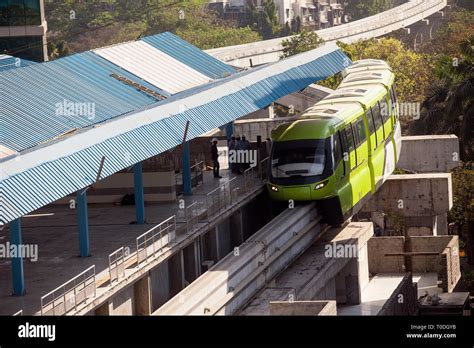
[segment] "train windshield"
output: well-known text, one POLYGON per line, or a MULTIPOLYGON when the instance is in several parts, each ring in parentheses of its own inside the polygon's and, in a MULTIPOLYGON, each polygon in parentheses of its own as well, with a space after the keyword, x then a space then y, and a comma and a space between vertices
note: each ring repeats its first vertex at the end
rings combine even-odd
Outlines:
POLYGON ((287 178, 296 176, 300 176, 304 177, 321 175, 324 170, 326 162, 325 148, 326 140, 301 140, 278 142, 273 143, 271 161, 271 166, 272 176, 275 178, 287 178))

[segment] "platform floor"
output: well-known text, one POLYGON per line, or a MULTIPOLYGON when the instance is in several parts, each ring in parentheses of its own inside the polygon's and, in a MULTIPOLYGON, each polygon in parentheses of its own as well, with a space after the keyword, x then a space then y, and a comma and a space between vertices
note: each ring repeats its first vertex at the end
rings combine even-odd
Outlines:
MULTIPOLYGON (((177 213, 180 209, 176 201, 168 203, 145 204, 146 223, 142 225, 131 224, 135 219, 135 206, 105 205, 89 205, 89 228, 91 257, 79 258, 79 247, 76 217, 76 211, 68 206, 48 205, 31 214, 53 214, 48 216, 34 217, 23 217, 22 222, 22 230, 23 244, 38 244, 38 259, 35 263, 28 259, 24 259, 24 267, 26 296, 12 297, 11 259, 0 259, 0 315, 11 315, 22 309, 24 315, 32 315, 41 309, 40 297, 46 294, 91 266, 95 264, 97 274, 108 268, 108 255, 123 246, 128 246, 132 251, 136 250, 136 238, 157 224, 177 213)), ((193 196, 183 197, 188 205, 196 201, 204 201, 206 194, 236 175, 227 170, 221 170, 222 179, 214 179, 211 171, 204 171, 204 183, 193 190, 193 196)), ((0 233, 0 243, 5 244, 9 239, 8 225, 0 233)))

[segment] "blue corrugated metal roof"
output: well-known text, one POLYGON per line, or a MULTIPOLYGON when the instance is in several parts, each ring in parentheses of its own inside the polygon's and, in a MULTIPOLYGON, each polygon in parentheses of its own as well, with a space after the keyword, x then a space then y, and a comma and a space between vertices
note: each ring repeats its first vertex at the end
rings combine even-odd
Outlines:
POLYGON ((0 55, 0 72, 27 66, 38 64, 38 63, 24 59, 11 56, 7 55, 0 55))
POLYGON ((226 64, 211 56, 180 38, 172 33, 167 32, 162 34, 145 37, 142 40, 159 50, 187 65, 207 76, 214 79, 222 78, 230 75, 236 72, 234 68, 226 64))
MULTIPOLYGON (((67 132, 103 122, 107 120, 153 104, 161 100, 109 76, 113 73, 125 78, 165 97, 169 97, 171 94, 129 72, 126 66, 120 67, 91 51, 48 62, 30 66, 25 62, 25 69, 14 69, 2 71, 0 75, 0 100, 6 120, 2 120, 2 131, 0 144, 16 151, 21 151, 50 140, 67 132), (61 103, 67 107, 88 107, 94 111, 94 116, 84 113, 80 115, 76 112, 60 112, 61 103)), ((153 50, 159 50, 195 70, 218 78, 236 71, 232 68, 203 52, 174 35, 168 32, 144 38, 153 50)), ((16 63, 12 56, 6 61, 16 63)), ((140 57, 141 52, 136 52, 136 56, 140 57)))
POLYGON ((5 171, 0 189, 2 205, 0 213, 0 224, 4 224, 78 190, 95 182, 95 178, 102 156, 106 157, 102 174, 102 178, 117 172, 135 163, 146 159, 174 147, 180 143, 186 120, 191 121, 188 133, 188 140, 263 107, 283 96, 302 89, 315 81, 323 79, 340 71, 347 66, 348 58, 334 45, 328 45, 322 48, 287 59, 262 68, 239 73, 223 81, 219 81, 181 93, 139 112, 134 112, 103 123, 100 127, 83 130, 77 134, 40 147, 22 155, 22 163, 15 163, 12 158, 1 161, 5 171), (79 148, 84 139, 96 142, 79 148), (71 151, 66 155, 58 155, 55 151, 71 151), (30 169, 22 167, 26 163, 32 162, 30 169))
POLYGON ((20 151, 36 145, 76 128, 82 128, 138 109, 146 105, 155 103, 159 100, 110 76, 113 72, 168 97, 168 94, 91 52, 87 52, 20 69, 5 71, 0 74, 0 101, 7 120, 2 121, 2 144, 16 151, 20 151), (67 108, 59 109, 64 106, 73 106, 67 103, 75 103, 74 107, 85 107, 90 109, 83 109, 92 112, 68 112, 67 108))

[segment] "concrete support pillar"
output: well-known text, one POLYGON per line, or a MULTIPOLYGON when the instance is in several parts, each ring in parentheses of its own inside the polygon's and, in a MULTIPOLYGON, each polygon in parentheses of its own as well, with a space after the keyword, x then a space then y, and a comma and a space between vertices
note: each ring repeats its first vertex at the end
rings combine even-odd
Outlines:
MULTIPOLYGON (((24 272, 23 267, 23 259, 19 253, 14 257, 12 259, 12 268, 13 296, 23 296, 25 293, 24 272)), ((17 250, 21 250, 22 239, 21 230, 21 222, 20 218, 10 222, 10 242, 11 246, 15 246, 17 250)))
POLYGON ((151 284, 150 277, 148 274, 137 282, 134 285, 135 310, 136 315, 146 316, 151 315, 152 311, 151 294, 151 284))
POLYGON ((156 311, 160 307, 166 302, 170 299, 170 287, 169 280, 170 278, 169 273, 168 260, 165 260, 152 270, 150 272, 150 276, 152 304, 152 312, 156 311))
POLYGON ((90 256, 89 236, 88 219, 87 196, 87 189, 84 189, 77 192, 76 208, 77 212, 78 228, 79 235, 80 257, 86 257, 90 256))
POLYGON ((230 232, 231 228, 230 227, 229 220, 225 220, 225 221, 218 225, 216 231, 216 236, 218 240, 217 243, 219 249, 218 253, 219 255, 219 259, 221 259, 226 256, 226 255, 232 251, 232 246, 230 232))
POLYGON ((199 276, 199 267, 198 269, 199 260, 198 256, 196 252, 197 248, 196 247, 196 242, 193 243, 184 248, 183 249, 183 262, 184 270, 185 286, 189 285, 192 282, 199 276))
POLYGON ((227 123, 225 127, 226 135, 228 142, 234 134, 235 130, 234 123, 233 121, 228 123, 227 123))
POLYGON ((182 250, 170 257, 168 262, 169 270, 170 297, 174 296, 181 291, 184 287, 184 275, 183 258, 183 254, 182 250))
POLYGON ((109 316, 110 314, 110 306, 108 301, 107 301, 100 306, 96 308, 94 312, 96 316, 109 316))
POLYGON ((141 162, 134 164, 134 195, 135 199, 136 219, 136 224, 144 224, 145 220, 144 194, 143 183, 142 167, 141 162))
POLYGON ((234 213, 234 214, 230 216, 230 232, 231 244, 233 247, 238 246, 244 242, 243 234, 242 213, 241 208, 234 213))
POLYGON ((182 155, 182 170, 183 176, 182 174, 183 182, 183 193, 186 197, 192 195, 192 186, 190 158, 190 146, 188 141, 183 144, 182 155))
POLYGON ((360 304, 361 302, 362 291, 369 282, 368 258, 367 249, 367 245, 365 245, 360 249, 358 249, 357 256, 351 255, 351 259, 344 268, 340 271, 336 277, 336 294, 338 303, 353 304, 360 304))

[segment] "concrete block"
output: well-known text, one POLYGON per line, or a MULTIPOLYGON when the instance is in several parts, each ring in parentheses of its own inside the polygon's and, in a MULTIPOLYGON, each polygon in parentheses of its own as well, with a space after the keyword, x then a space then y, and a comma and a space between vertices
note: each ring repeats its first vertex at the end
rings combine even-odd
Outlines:
POLYGON ((418 174, 396 175, 390 176, 379 190, 362 208, 362 212, 382 211, 386 213, 390 212, 403 216, 434 216, 447 213, 453 205, 451 173, 433 173, 431 174, 418 174))
POLYGON ((397 165, 398 168, 406 169, 420 173, 437 172, 448 172, 459 165, 459 139, 454 135, 428 135, 424 136, 408 136, 402 137, 402 148, 399 161, 397 165))

